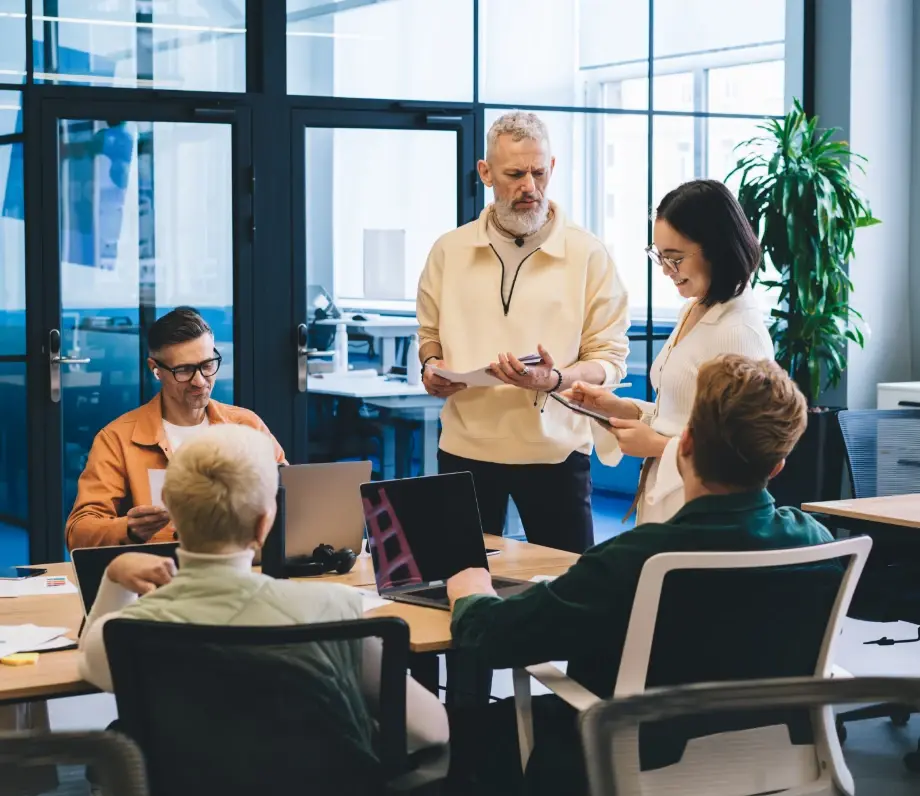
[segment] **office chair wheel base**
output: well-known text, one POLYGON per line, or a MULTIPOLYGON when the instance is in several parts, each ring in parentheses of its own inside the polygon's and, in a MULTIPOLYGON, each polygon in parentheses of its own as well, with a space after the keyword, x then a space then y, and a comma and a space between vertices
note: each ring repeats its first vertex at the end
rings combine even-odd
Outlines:
POLYGON ((904 765, 910 771, 916 773, 920 773, 920 751, 908 753, 903 759, 904 765))
POLYGON ((837 735, 839 740, 841 744, 845 743, 847 739, 847 731, 843 721, 838 718, 835 723, 837 735))
POLYGON ((897 727, 903 727, 907 726, 910 720, 910 711, 904 709, 900 709, 891 712, 890 717, 891 722, 897 727))

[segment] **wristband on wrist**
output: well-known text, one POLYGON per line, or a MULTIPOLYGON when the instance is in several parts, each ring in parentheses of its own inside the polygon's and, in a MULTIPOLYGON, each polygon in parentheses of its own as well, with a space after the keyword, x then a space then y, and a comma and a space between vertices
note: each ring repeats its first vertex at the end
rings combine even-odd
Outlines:
POLYGON ((558 392, 561 387, 563 383, 564 378, 562 372, 557 368, 553 367, 552 371, 557 377, 557 381, 555 385, 549 392, 552 393, 558 392))
POLYGON ((429 361, 438 359, 440 357, 437 355, 430 355, 422 362, 421 367, 421 374, 424 378, 424 374, 429 361))

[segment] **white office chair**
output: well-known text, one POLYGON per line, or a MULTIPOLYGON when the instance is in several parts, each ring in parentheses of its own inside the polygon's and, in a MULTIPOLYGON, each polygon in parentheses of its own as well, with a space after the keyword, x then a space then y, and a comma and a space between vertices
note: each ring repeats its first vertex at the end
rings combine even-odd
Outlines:
MULTIPOLYGON (((636 773, 637 794, 677 793, 680 787, 705 782, 701 790, 709 796, 747 796, 769 792, 783 792, 788 796, 854 794, 852 777, 844 762, 830 706, 811 714, 812 744, 793 744, 785 724, 719 733, 690 739, 678 763, 636 773)), ((871 548, 871 538, 859 537, 822 545, 773 551, 669 553, 657 555, 646 561, 637 586, 614 693, 617 700, 646 692, 656 627, 669 621, 658 612, 666 577, 674 572, 712 570, 707 578, 716 579, 719 573, 784 568, 785 575, 808 579, 812 574, 801 567, 849 557, 847 568, 826 608, 804 605, 801 610, 827 610, 827 620, 814 671, 817 678, 831 678, 834 647, 855 588, 871 548)), ((567 677, 551 664, 542 664, 513 672, 522 765, 526 767, 534 744, 530 683, 531 675, 581 713, 600 701, 598 697, 567 677)), ((615 742, 618 760, 630 759, 639 767, 639 730, 634 728, 618 733, 615 742)), ((703 672, 707 666, 715 673, 705 679, 734 679, 719 668, 719 656, 703 656, 703 672)), ((776 628, 763 623, 745 629, 755 639, 760 632, 767 638, 776 628)), ((688 650, 681 663, 692 669, 698 649, 688 650)), ((784 662, 769 660, 762 667, 782 674, 784 662)), ((740 611, 737 605, 725 605, 725 612, 740 611)), ((650 685, 681 685, 681 683, 654 683, 650 685)), ((692 595, 684 595, 689 604, 694 600, 692 595)))
MULTIPOLYGON (((689 685, 676 688, 653 689, 631 697, 600 702, 579 717, 591 796, 616 796, 642 792, 634 779, 637 775, 634 761, 616 757, 615 737, 626 728, 646 725, 664 720, 730 713, 736 714, 779 707, 818 710, 830 705, 889 702, 920 703, 920 679, 879 677, 850 679, 822 679, 807 677, 689 685)), ((708 796, 712 791, 712 782, 699 782, 700 791, 682 782, 666 796, 708 796)))

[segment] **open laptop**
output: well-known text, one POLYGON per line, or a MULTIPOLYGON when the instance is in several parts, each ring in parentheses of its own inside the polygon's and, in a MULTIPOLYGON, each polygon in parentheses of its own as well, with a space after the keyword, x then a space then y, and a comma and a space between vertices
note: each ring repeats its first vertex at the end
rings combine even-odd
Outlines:
MULTIPOLYGON (((107 567, 118 556, 127 552, 140 552, 174 558, 172 559, 178 563, 176 551, 179 545, 176 541, 167 543, 153 543, 130 545, 120 545, 75 549, 70 553, 76 582, 84 612, 84 622, 95 601, 107 567)), ((84 630, 81 623, 80 634, 84 630)))
POLYGON ((364 520, 359 491, 360 485, 370 479, 372 466, 370 461, 345 462, 292 465, 279 468, 285 495, 284 550, 286 558, 311 555, 318 545, 327 544, 338 550, 346 547, 359 554, 364 536, 364 520))
MULTIPOLYGON (((472 474, 466 472, 361 484, 362 503, 378 593, 384 598, 448 610, 449 606, 446 588, 447 579, 465 569, 473 567, 489 568, 472 474)), ((493 577, 493 586, 502 597, 523 591, 532 586, 532 582, 493 577)))

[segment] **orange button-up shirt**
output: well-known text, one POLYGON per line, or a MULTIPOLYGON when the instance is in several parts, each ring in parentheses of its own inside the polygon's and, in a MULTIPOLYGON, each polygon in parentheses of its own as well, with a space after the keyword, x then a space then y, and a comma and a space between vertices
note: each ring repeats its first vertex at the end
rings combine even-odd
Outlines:
MULTIPOLYGON (((77 496, 66 526, 66 541, 69 549, 130 543, 127 537, 127 513, 133 506, 151 504, 148 470, 166 469, 171 454, 163 423, 161 398, 159 394, 146 404, 123 415, 107 425, 97 434, 90 451, 86 467, 79 480, 77 496)), ((230 423, 245 425, 262 431, 272 437, 277 461, 285 464, 284 452, 260 418, 252 411, 211 400, 205 410, 211 425, 230 423)), ((152 542, 174 541, 175 530, 171 523, 151 537, 152 542)))

